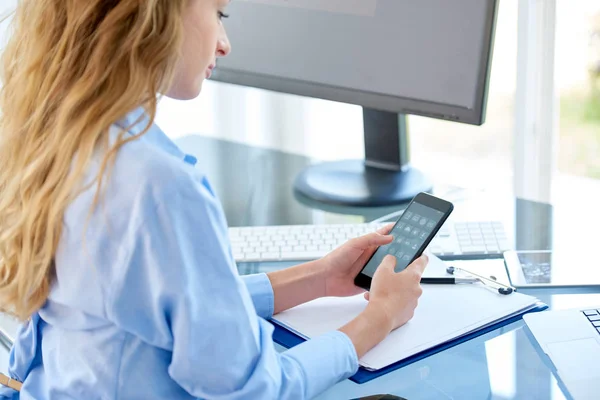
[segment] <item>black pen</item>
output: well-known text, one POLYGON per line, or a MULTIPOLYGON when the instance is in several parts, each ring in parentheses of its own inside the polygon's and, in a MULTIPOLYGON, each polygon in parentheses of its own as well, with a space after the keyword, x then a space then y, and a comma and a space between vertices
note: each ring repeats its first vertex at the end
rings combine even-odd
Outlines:
POLYGON ((466 278, 444 277, 422 277, 420 281, 421 284, 471 284, 479 282, 479 279, 470 278, 466 278))

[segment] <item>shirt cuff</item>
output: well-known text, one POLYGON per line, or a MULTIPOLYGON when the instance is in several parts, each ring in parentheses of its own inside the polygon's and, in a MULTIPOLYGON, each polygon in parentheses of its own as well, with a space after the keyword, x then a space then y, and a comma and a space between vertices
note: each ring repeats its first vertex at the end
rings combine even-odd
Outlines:
POLYGON ((335 384, 355 374, 359 367, 359 363, 355 348, 349 337, 345 334, 339 331, 333 331, 307 341, 286 351, 285 356, 295 360, 302 367, 306 380, 306 398, 313 398, 335 384))
POLYGON ((6 400, 18 398, 17 396, 16 396, 18 392, 10 388, 6 387, 0 385, 0 400, 6 400))
POLYGON ((274 308, 274 295, 271 283, 268 277, 264 272, 260 274, 246 275, 241 276, 241 277, 247 288, 251 296, 257 315, 265 319, 269 319, 273 316, 274 308))

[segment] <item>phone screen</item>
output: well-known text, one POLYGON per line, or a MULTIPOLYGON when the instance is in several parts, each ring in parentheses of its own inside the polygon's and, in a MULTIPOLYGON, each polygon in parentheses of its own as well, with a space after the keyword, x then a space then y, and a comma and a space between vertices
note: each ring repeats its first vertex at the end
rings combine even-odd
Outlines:
POLYGON ((384 257, 389 254, 397 257, 396 272, 403 270, 411 263, 428 238, 436 228, 444 216, 443 212, 416 202, 412 202, 392 229, 391 234, 394 238, 393 243, 379 247, 361 272, 372 278, 377 268, 381 263, 384 257))

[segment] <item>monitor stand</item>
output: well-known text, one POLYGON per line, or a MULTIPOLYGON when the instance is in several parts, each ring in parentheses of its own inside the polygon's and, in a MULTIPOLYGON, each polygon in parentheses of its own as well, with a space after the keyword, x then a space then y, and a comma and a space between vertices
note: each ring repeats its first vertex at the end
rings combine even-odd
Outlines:
POLYGON ((422 172, 411 167, 409 163, 409 147, 406 115, 370 109, 363 109, 365 149, 365 160, 349 160, 321 163, 307 167, 295 180, 294 190, 313 200, 330 204, 350 206, 387 206, 406 203, 420 192, 431 192, 432 185, 422 172))

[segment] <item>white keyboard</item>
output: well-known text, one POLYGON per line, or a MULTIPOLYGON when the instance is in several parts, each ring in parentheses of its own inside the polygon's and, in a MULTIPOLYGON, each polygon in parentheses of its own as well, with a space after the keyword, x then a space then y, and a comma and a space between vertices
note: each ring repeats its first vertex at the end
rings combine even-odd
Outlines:
MULTIPOLYGON (((311 260, 322 257, 349 239, 371 232, 387 224, 363 224, 300 225, 282 226, 240 227, 229 228, 229 234, 236 262, 299 261, 311 260)), ((484 221, 486 222, 446 222, 429 246, 429 251, 443 259, 464 259, 501 258, 504 251, 511 249, 502 224, 498 222, 484 221)))

